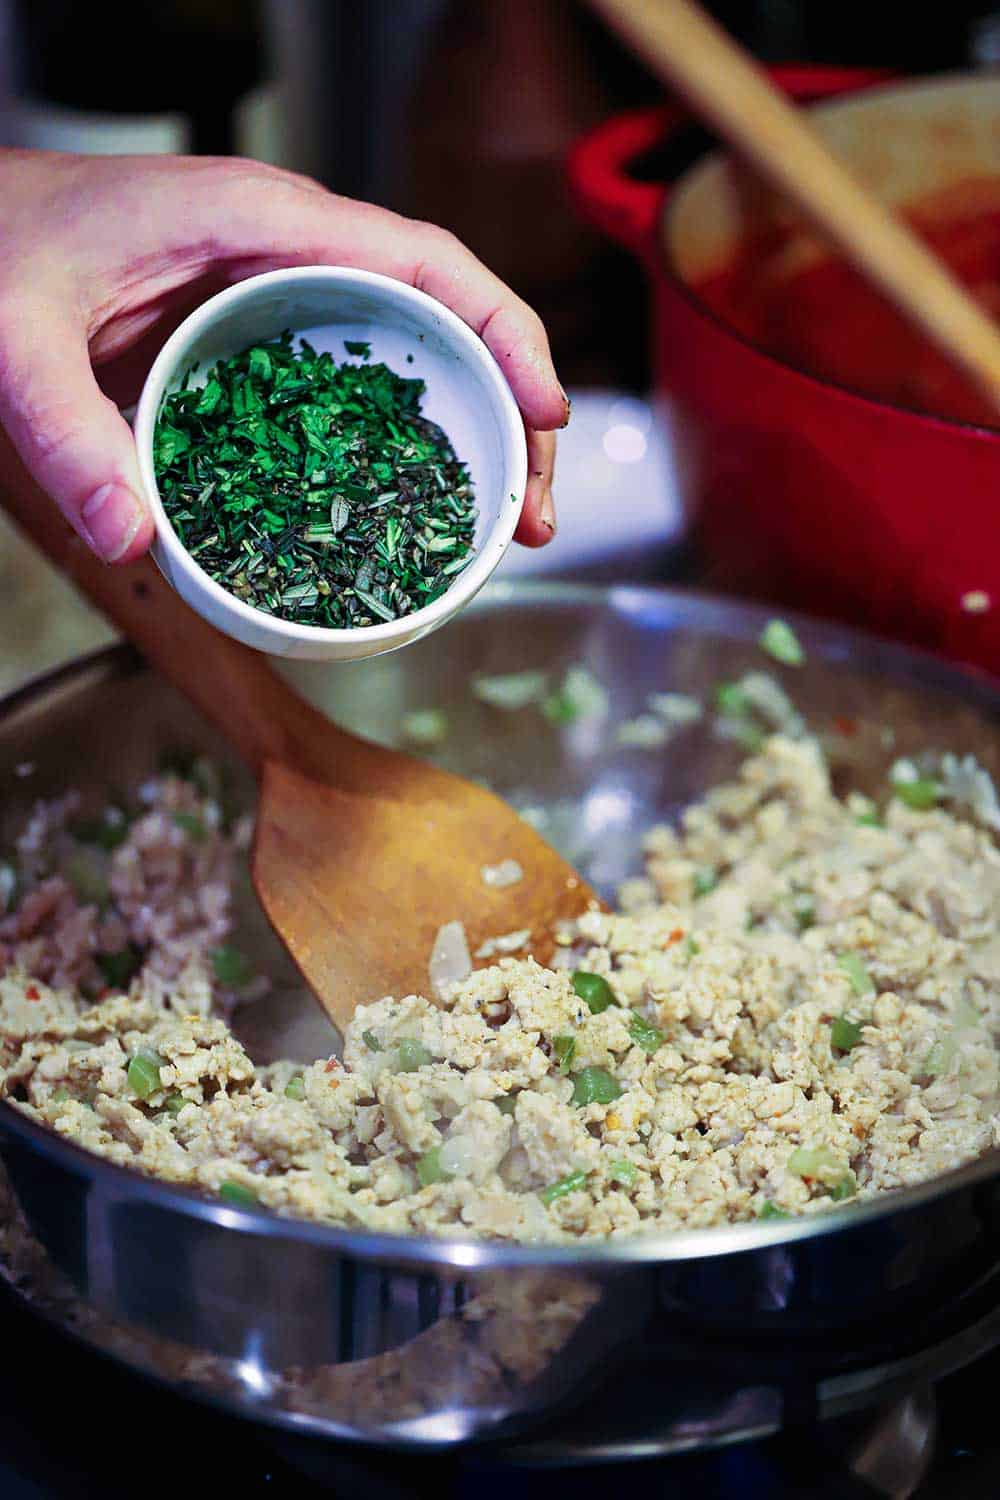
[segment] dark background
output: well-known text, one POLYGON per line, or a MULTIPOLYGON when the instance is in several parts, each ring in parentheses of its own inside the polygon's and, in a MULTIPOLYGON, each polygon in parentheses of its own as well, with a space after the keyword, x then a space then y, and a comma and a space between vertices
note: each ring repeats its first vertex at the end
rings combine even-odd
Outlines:
MULTIPOLYGON (((272 124, 285 136, 274 152, 281 162, 319 177, 338 192, 366 198, 448 226, 540 310, 548 326, 562 378, 568 384, 644 388, 643 289, 637 269, 581 223, 564 190, 563 163, 572 140, 610 114, 657 100, 662 90, 610 37, 581 0, 165 0, 142 6, 118 0, 96 5, 67 0, 0 0, 10 42, 7 87, 15 114, 7 139, 18 140, 17 103, 55 103, 61 110, 136 115, 176 111, 188 122, 190 148, 202 152, 254 151, 239 126, 240 102, 266 84, 278 85, 272 124)), ((708 8, 762 59, 885 65, 908 72, 932 72, 986 62, 994 47, 988 26, 1000 7, 955 0, 950 5, 822 0, 719 0, 708 8)))
MULTIPOLYGON (((571 142, 610 114, 659 100, 661 87, 617 46, 578 0, 156 0, 151 3, 0 0, 0 144, 38 144, 38 119, 58 121, 70 148, 93 149, 102 123, 167 112, 183 120, 189 149, 201 152, 258 151, 241 118, 248 99, 263 99, 272 159, 315 175, 338 192, 369 199, 450 227, 536 306, 548 324, 563 381, 645 390, 645 290, 638 269, 581 223, 564 188, 564 160, 571 142)), ((860 1496, 861 1491, 800 1438, 620 1470, 587 1469, 567 1474, 500 1474, 475 1461, 422 1464, 329 1449, 309 1466, 261 1429, 191 1406, 94 1356, 36 1322, 0 1287, 0 1317, 6 1357, 0 1366, 0 1500, 85 1496, 328 1493, 374 1500, 415 1493, 452 1497, 595 1500, 628 1488, 631 1500, 669 1495, 750 1500, 860 1496)), ((919 74, 991 63, 995 49, 988 23, 1000 8, 958 0, 946 5, 847 0, 745 0, 708 7, 762 59, 879 65, 919 74)), ((944 1385, 940 1464, 929 1500, 973 1500, 1000 1495, 993 1392, 1000 1366, 995 1358, 944 1385)))

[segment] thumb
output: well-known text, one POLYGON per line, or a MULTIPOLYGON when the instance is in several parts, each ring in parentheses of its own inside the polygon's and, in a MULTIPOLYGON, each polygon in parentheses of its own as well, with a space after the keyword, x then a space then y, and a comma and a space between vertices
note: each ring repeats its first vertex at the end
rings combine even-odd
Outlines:
POLYGON ((108 562, 131 562, 147 550, 153 535, 153 520, 143 499, 132 433, 115 405, 100 391, 94 376, 82 328, 67 319, 54 319, 48 311, 35 318, 22 309, 14 326, 0 327, 0 421, 23 463, 37 483, 50 494, 72 526, 101 558, 108 562))

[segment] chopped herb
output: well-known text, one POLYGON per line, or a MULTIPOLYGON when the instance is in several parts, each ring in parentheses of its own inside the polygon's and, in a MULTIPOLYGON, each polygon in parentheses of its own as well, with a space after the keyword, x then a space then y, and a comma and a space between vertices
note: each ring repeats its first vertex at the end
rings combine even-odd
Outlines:
POLYGON ((226 1180, 219 1187, 218 1196, 224 1201, 233 1205, 245 1208, 251 1208, 257 1206, 258 1202, 257 1196, 251 1189, 240 1183, 230 1180, 226 1180))
POLYGON ((806 1180, 819 1182, 836 1202, 854 1196, 857 1190, 856 1180, 852 1170, 826 1145, 815 1148, 798 1147, 790 1156, 787 1166, 789 1172, 806 1180))
POLYGON ((369 358, 371 354, 371 347, 370 342, 364 341, 360 341, 344 340, 344 346, 348 354, 357 357, 365 359, 369 358))
POLYGON ((722 682, 716 688, 716 707, 721 714, 736 717, 742 717, 748 715, 751 710, 751 705, 746 693, 740 684, 736 682, 722 682))
POLYGON ((689 935, 685 941, 685 952, 688 958, 698 955, 701 951, 700 946, 694 937, 689 935))
POLYGON ((509 1116, 514 1114, 516 1105, 516 1097, 512 1094, 493 1100, 493 1102, 500 1113, 509 1116))
POLYGON ((253 976, 253 970, 247 957, 237 948, 227 945, 223 945, 211 950, 211 959, 216 979, 227 988, 238 989, 245 987, 253 976))
POLYGON ((610 706, 609 696, 605 688, 586 666, 575 665, 568 668, 559 688, 544 698, 541 703, 542 713, 554 725, 566 725, 587 719, 602 719, 607 716, 610 706))
POLYGON ((855 819, 855 826, 880 828, 884 826, 882 819, 877 811, 867 811, 858 815, 855 819))
POLYGON ((186 834, 196 842, 203 842, 207 836, 207 830, 205 824, 201 818, 195 814, 187 812, 178 812, 173 814, 172 820, 175 826, 186 834))
POLYGON ((362 1032, 362 1039, 369 1051, 376 1053, 383 1050, 380 1042, 374 1032, 369 1029, 362 1032))
POLYGON ((173 1116, 177 1116, 186 1105, 193 1102, 187 1099, 179 1093, 175 1093, 168 1096, 164 1103, 164 1108, 169 1115, 173 1116))
POLYGON ((638 1012, 633 1012, 628 1024, 629 1033, 634 1043, 641 1048, 648 1054, 652 1055, 663 1045, 664 1039, 662 1032, 647 1022, 638 1012))
POLYGON ((805 653, 795 633, 787 623, 779 619, 774 619, 768 623, 761 635, 759 643, 764 650, 780 663, 791 666, 799 666, 805 662, 805 653))
POLYGON ((816 918, 814 896, 809 892, 805 891, 793 892, 790 903, 792 914, 800 931, 804 931, 814 925, 816 918))
POLYGON ((612 1160, 608 1165, 608 1175, 614 1181, 626 1186, 634 1185, 636 1178, 636 1167, 632 1162, 626 1159, 612 1160))
POLYGON ((447 1179, 451 1175, 441 1163, 440 1158, 440 1146, 430 1150, 419 1159, 416 1166, 417 1174, 421 1186, 427 1186, 447 1179))
POLYGON ((694 872, 692 879, 692 893, 694 898, 700 898, 710 893, 716 886, 718 882, 718 875, 715 869, 711 867, 702 867, 694 872))
POLYGON ((862 1037, 862 1027, 845 1016, 836 1017, 831 1026, 831 1046, 839 1051, 848 1052, 858 1045, 862 1037))
MULTIPOLYGON (((201 388, 186 381, 164 399, 153 443, 156 476, 164 507, 182 544, 211 578, 247 605, 300 624, 330 628, 355 628, 400 618, 433 602, 468 562, 474 545, 476 514, 471 478, 442 430, 421 414, 424 381, 401 376, 382 363, 340 362, 287 333, 214 364, 201 388)), ((370 350, 364 341, 344 341, 347 352, 367 360, 370 350)))
POLYGON ((125 947, 116 952, 101 952, 96 954, 94 960, 108 987, 118 990, 125 990, 142 966, 144 956, 142 951, 132 943, 128 943, 125 947))
POLYGON ((67 1101, 72 1097, 68 1089, 64 1086, 60 1085, 53 1092, 51 1096, 52 1103, 62 1103, 67 1101))
POLYGON ((941 796, 941 785, 936 779, 919 777, 915 779, 897 779, 892 782, 893 795, 911 809, 921 811, 929 810, 937 804, 941 796))
POLYGON ((396 1072, 412 1072, 433 1062, 433 1056, 419 1040, 410 1038, 401 1038, 397 1044, 397 1061, 396 1072))
POLYGON ((146 1100, 161 1087, 160 1070, 165 1061, 154 1049, 142 1048, 137 1051, 130 1060, 127 1070, 127 1082, 135 1094, 141 1099, 146 1100))
POLYGON ((843 1201, 857 1195, 857 1183, 855 1175, 852 1171, 848 1170, 839 1180, 830 1185, 828 1189, 829 1195, 834 1201, 843 1201))
POLYGON ((771 1220, 784 1220, 792 1217, 787 1212, 781 1209, 769 1199, 758 1209, 757 1218, 762 1221, 771 1220))
POLYGON ((559 1065, 558 1070, 560 1074, 564 1075, 568 1074, 576 1049, 576 1039, 569 1035, 559 1035, 553 1038, 553 1049, 559 1065))
POLYGON ((291 1100, 298 1101, 303 1101, 306 1096, 305 1084, 303 1075, 298 1074, 291 1077, 288 1081, 285 1087, 284 1092, 285 1097, 291 1100))
POLYGON ((592 1014, 598 1014, 617 1003, 611 985, 601 976, 587 971, 575 970, 572 976, 572 984, 575 994, 586 1003, 592 1014))
POLYGON ((557 1181, 541 1191, 539 1195, 543 1203, 547 1206, 558 1199, 580 1189, 585 1185, 587 1174, 583 1171, 577 1171, 557 1181))
POLYGON ((874 990, 876 986, 862 960, 856 953, 846 952, 837 956, 837 965, 847 977, 854 993, 860 996, 867 994, 874 990))
POLYGON ((574 1086, 572 1101, 574 1105, 585 1106, 592 1103, 607 1104, 614 1102, 621 1096, 622 1090, 619 1084, 607 1070, 598 1066, 588 1066, 577 1075, 574 1086))

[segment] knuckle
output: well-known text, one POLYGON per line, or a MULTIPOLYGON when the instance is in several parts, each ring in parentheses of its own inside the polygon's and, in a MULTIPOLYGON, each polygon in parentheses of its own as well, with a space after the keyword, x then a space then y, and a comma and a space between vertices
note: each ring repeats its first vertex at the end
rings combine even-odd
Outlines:
POLYGON ((270 191, 282 189, 295 193, 326 194, 327 190, 314 179, 292 171, 250 158, 212 158, 209 170, 217 179, 222 190, 244 191, 250 189, 266 187, 270 191))
POLYGON ((451 271, 464 266, 471 258, 471 253, 457 235, 449 230, 425 221, 413 221, 416 235, 423 245, 426 259, 451 271))

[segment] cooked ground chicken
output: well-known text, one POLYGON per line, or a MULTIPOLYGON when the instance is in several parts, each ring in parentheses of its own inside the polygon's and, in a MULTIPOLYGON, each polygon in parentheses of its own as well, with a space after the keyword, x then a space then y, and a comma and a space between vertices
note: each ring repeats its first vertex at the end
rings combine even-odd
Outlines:
POLYGON ((220 945, 229 924, 227 889, 240 837, 220 833, 217 804, 189 781, 165 776, 144 788, 145 809, 105 860, 110 902, 82 900, 66 823, 72 804, 39 809, 21 841, 15 910, 0 920, 0 1089, 30 1116, 115 1162, 286 1214, 404 1233, 467 1234, 517 1241, 565 1241, 816 1211, 931 1177, 981 1154, 998 1140, 996 1035, 1000 1027, 1000 857, 993 834, 940 808, 914 810, 895 798, 878 821, 860 799, 837 800, 815 742, 776 737, 740 773, 686 813, 680 829, 657 828, 646 839, 647 877, 628 883, 618 915, 591 913, 560 935, 565 966, 546 970, 530 959, 504 958, 475 972, 442 999, 410 996, 360 1007, 340 1058, 256 1068, 220 1015, 220 945), (133 944, 143 963, 125 994, 109 986, 107 955, 133 944))

